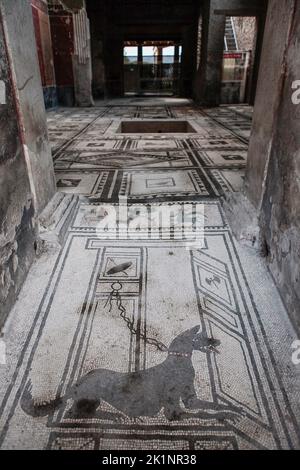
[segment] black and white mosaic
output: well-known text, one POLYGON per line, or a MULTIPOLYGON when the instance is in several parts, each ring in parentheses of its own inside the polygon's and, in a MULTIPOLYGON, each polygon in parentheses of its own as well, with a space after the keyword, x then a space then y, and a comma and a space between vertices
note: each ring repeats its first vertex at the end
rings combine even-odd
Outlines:
POLYGON ((234 129, 226 129, 216 121, 234 113, 236 122, 251 122, 241 114, 222 108, 217 115, 217 110, 204 111, 190 106, 132 106, 109 106, 92 110, 78 110, 73 116, 64 110, 50 114, 50 135, 54 143, 54 155, 58 186, 61 191, 87 195, 91 195, 93 201, 117 201, 120 196, 127 196, 131 202, 138 201, 170 199, 174 198, 204 198, 217 197, 226 192, 240 190, 243 184, 242 171, 246 164, 247 146, 236 133, 234 129), (191 123, 197 133, 161 134, 120 134, 120 124, 123 119, 132 120, 148 119, 176 120, 184 117, 191 123), (54 126, 55 121, 57 126, 58 138, 54 126), (58 139, 62 145, 57 148, 58 139), (70 129, 71 123, 75 130, 70 129))
POLYGON ((282 343, 292 341, 294 333, 278 294, 260 259, 237 244, 233 238, 224 218, 219 197, 227 192, 240 190, 243 184, 247 147, 236 126, 230 131, 217 123, 228 113, 237 121, 249 120, 246 111, 231 109, 212 110, 212 116, 193 106, 109 106, 100 108, 77 110, 58 110, 49 114, 58 190, 83 196, 73 215, 61 250, 43 256, 32 269, 3 336, 7 342, 8 362, 0 383, 3 394, 0 423, 0 444, 3 449, 170 449, 174 450, 231 449, 299 449, 299 376, 282 374, 289 360, 282 352, 282 343), (146 230, 147 235, 122 233, 113 239, 111 231, 101 238, 96 231, 109 206, 118 207, 119 199, 128 201, 128 222, 145 206, 146 211, 166 205, 171 209, 188 205, 192 219, 197 203, 202 205, 204 230, 202 244, 193 243, 192 234, 177 238, 182 227, 175 219, 167 229, 161 223, 146 230), (182 119, 184 115, 202 130, 193 135, 122 136, 115 132, 121 119, 182 119))

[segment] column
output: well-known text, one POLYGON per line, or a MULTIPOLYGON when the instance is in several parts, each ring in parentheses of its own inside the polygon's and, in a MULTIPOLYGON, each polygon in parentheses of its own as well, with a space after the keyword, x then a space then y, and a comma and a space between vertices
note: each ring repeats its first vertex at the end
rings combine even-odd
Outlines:
POLYGON ((220 100, 222 76, 224 41, 226 16, 222 14, 218 15, 214 13, 215 8, 217 5, 217 0, 205 0, 202 12, 203 17, 202 24, 201 56, 200 65, 197 74, 194 90, 195 99, 201 104, 207 106, 219 106, 220 100))
POLYGON ((198 26, 198 18, 196 18, 195 23, 185 28, 182 38, 182 55, 181 68, 180 91, 180 95, 183 97, 192 97, 193 91, 193 83, 196 75, 197 61, 197 48, 198 26))
POLYGON ((137 73, 138 81, 137 79, 138 85, 138 93, 140 93, 142 92, 141 81, 143 74, 143 47, 142 45, 138 45, 138 66, 137 73))
POLYGON ((257 28, 256 43, 254 61, 252 76, 251 81, 251 86, 249 94, 249 104, 254 105, 257 87, 257 84, 260 64, 262 48, 264 33, 265 29, 266 13, 266 12, 257 17, 257 28))
POLYGON ((179 53, 180 49, 180 45, 178 44, 177 43, 174 47, 174 54, 173 73, 173 88, 174 94, 178 94, 179 92, 179 87, 180 67, 180 55, 179 53))
POLYGON ((109 98, 112 97, 118 97, 123 96, 124 92, 123 73, 123 38, 119 31, 117 30, 114 31, 113 26, 109 32, 107 27, 106 29, 104 43, 105 71, 105 96, 109 98))
POLYGON ((74 53, 72 58, 73 66, 75 100, 75 105, 84 107, 93 106, 94 104, 92 93, 92 74, 91 51, 90 25, 85 8, 84 8, 73 14, 74 40, 74 53))

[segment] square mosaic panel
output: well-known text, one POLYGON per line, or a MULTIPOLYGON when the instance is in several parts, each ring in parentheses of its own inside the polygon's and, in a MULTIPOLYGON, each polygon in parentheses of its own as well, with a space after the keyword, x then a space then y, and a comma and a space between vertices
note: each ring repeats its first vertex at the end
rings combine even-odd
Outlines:
POLYGON ((228 192, 237 192, 243 190, 245 175, 245 171, 240 169, 217 170, 215 169, 213 170, 208 170, 208 174, 210 175, 221 194, 228 192))
POLYGON ((176 196, 196 196, 194 195, 208 196, 209 193, 198 174, 197 171, 189 171, 178 170, 160 173, 159 171, 153 172, 124 172, 120 190, 120 196, 126 196, 130 199, 145 198, 161 195, 176 196))
POLYGON ((223 149, 225 150, 208 150, 199 152, 199 157, 201 162, 203 166, 208 167, 222 168, 226 167, 230 168, 239 167, 244 167, 246 163, 247 157, 247 150, 243 149, 237 150, 229 150, 223 149))

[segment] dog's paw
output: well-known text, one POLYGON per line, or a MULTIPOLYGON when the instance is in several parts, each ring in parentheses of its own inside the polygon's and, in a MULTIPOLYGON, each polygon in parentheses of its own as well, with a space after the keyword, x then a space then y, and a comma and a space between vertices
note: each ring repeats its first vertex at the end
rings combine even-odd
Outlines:
POLYGON ((231 409, 231 412, 235 414, 240 418, 244 418, 246 415, 246 411, 241 407, 233 407, 235 408, 231 409))
POLYGON ((226 420, 234 424, 237 424, 242 418, 242 416, 233 414, 232 415, 227 417, 226 420))

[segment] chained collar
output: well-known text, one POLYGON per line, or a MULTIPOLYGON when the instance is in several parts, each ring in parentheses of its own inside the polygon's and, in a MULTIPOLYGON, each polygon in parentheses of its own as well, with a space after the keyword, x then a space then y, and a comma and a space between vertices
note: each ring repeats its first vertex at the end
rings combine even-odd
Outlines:
POLYGON ((168 355, 180 357, 185 357, 190 358, 192 355, 192 353, 182 353, 174 351, 170 351, 169 350, 168 355))

